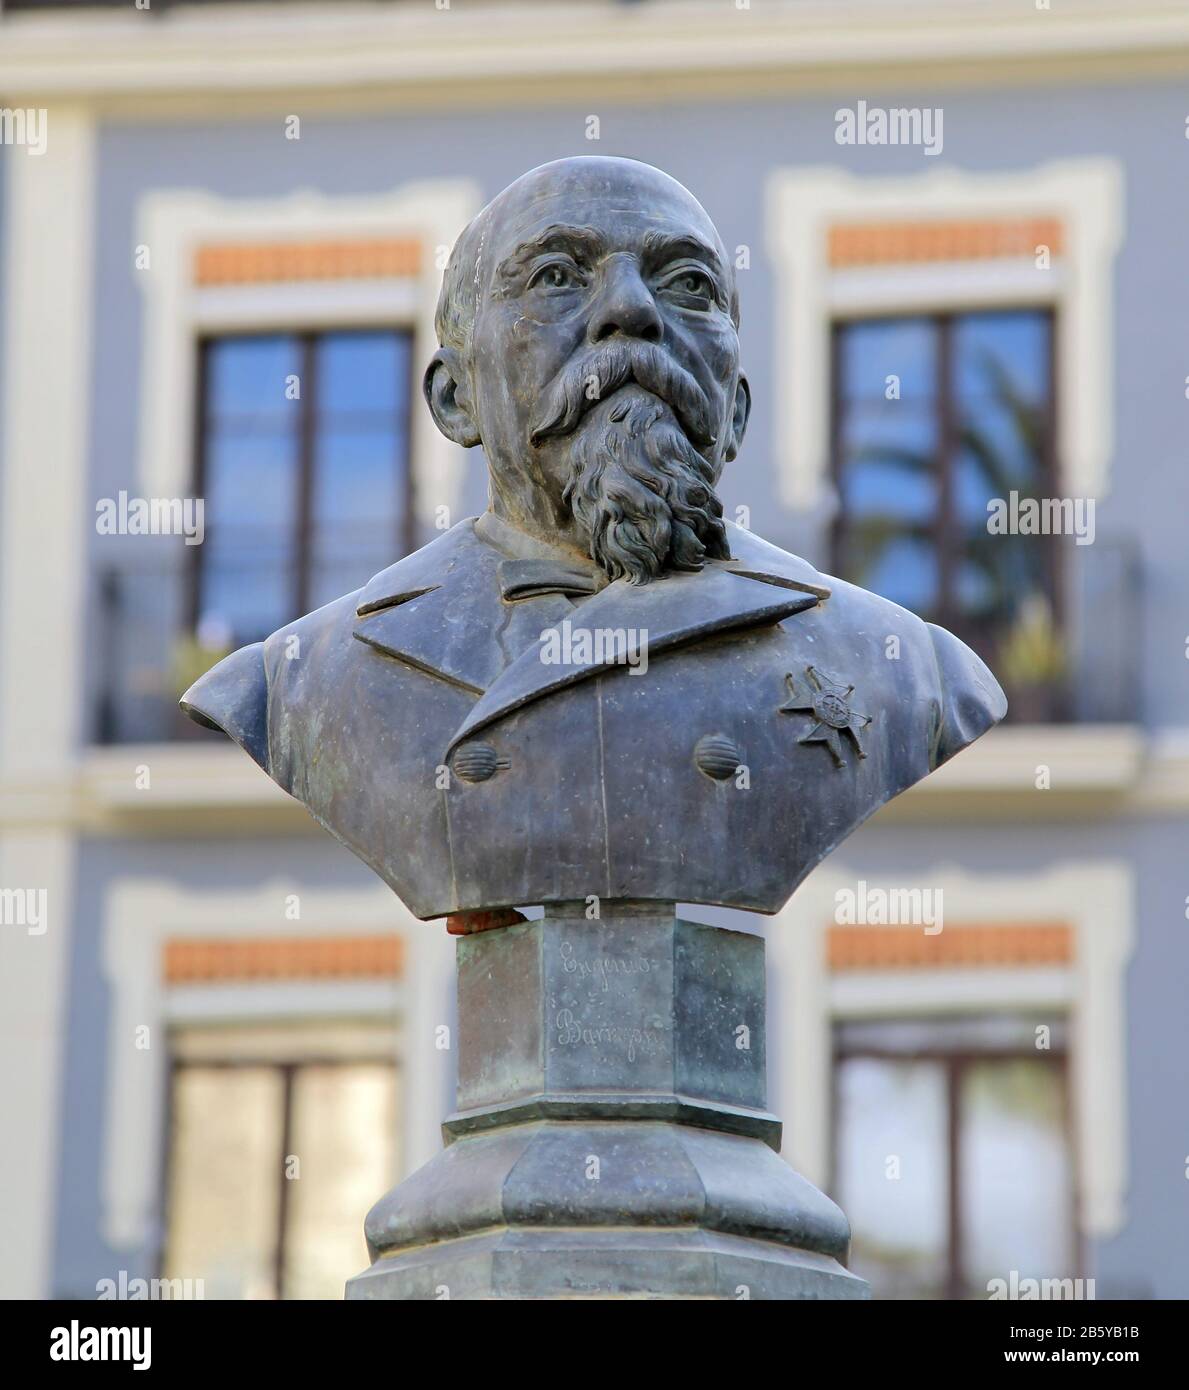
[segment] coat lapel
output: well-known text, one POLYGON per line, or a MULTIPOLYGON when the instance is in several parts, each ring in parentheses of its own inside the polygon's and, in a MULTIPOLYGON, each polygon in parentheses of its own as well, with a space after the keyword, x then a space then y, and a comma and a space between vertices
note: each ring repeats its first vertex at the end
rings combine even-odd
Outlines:
POLYGON ((469 518, 430 544, 374 577, 360 595, 354 636, 368 645, 481 696, 508 662, 495 636, 505 624, 497 571, 503 556, 474 535, 474 520, 469 518))
POLYGON ((648 658, 681 644, 729 630, 774 622, 819 604, 819 595, 781 582, 733 572, 730 564, 713 563, 697 574, 672 574, 646 585, 634 586, 621 579, 612 583, 574 612, 567 631, 552 640, 544 635, 512 662, 480 699, 451 741, 450 748, 500 717, 544 695, 613 667, 646 641, 648 658))
POLYGON ((476 533, 474 519, 467 519, 434 542, 375 576, 360 594, 354 636, 367 645, 481 696, 524 648, 536 642, 541 631, 574 611, 568 593, 590 592, 590 583, 580 583, 582 574, 553 565, 552 574, 564 573, 568 586, 565 592, 539 592, 543 568, 537 561, 512 560, 476 533), (514 601, 504 602, 504 590, 514 596, 514 601))
POLYGON ((506 588, 508 556, 476 534, 474 518, 466 520, 429 545, 374 577, 360 593, 354 636, 365 644, 471 692, 478 700, 450 743, 450 748, 491 722, 531 701, 622 663, 624 648, 646 641, 648 657, 715 633, 771 623, 813 607, 829 596, 829 589, 812 565, 730 525, 731 562, 713 562, 697 574, 673 574, 639 587, 618 579, 576 606, 561 592, 505 602, 501 592, 501 566, 506 588), (551 629, 560 634, 552 642, 547 661, 546 634, 551 629))

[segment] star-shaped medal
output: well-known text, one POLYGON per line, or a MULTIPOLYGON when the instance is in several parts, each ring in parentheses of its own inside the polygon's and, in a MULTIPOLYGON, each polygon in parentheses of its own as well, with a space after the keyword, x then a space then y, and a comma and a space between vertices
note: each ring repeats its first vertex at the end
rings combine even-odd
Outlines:
POLYGON ((791 698, 778 709, 783 713, 811 713, 818 722, 811 731, 798 740, 801 744, 826 743, 837 769, 845 765, 840 734, 849 734, 859 759, 867 757, 860 740, 860 731, 873 721, 870 717, 853 711, 848 702, 855 686, 835 681, 810 665, 807 669, 808 687, 803 695, 799 694, 792 673, 785 674, 791 698))

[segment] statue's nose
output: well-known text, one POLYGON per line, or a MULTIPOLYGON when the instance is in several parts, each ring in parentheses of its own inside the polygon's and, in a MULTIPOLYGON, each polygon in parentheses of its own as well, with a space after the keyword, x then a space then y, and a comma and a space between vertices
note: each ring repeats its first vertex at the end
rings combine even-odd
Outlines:
POLYGON ((634 258, 625 255, 612 257, 605 265, 603 289, 594 306, 588 328, 588 337, 592 343, 600 342, 616 333, 655 343, 660 342, 663 332, 663 324, 652 295, 640 274, 634 258))

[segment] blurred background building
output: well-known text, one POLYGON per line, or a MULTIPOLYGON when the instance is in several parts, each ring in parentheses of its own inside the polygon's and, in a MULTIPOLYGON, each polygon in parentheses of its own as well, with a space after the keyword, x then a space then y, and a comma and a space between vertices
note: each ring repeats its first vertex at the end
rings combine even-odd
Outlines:
POLYGON ((748 441, 721 488, 732 519, 955 630, 984 654, 1010 692, 1010 721, 873 819, 816 872, 775 920, 742 919, 770 943, 773 1095, 790 1161, 843 1202, 854 1227, 854 1264, 883 1296, 985 1296, 995 1278, 1090 1277, 1099 1296, 1189 1297, 1186 914, 1189 897, 1189 558, 1186 465, 1189 14, 1182 3, 1013 0, 651 0, 647 2, 61 3, 7 0, 0 16, 0 890, 0 1293, 94 1297, 101 1280, 154 1275, 204 1280, 207 1297, 334 1297, 366 1260, 360 1224, 370 1201, 432 1152, 451 1099, 452 949, 441 923, 421 924, 232 745, 177 715, 176 695, 221 654, 344 592, 485 503, 483 461, 438 439, 419 395, 444 257, 465 220, 521 171, 564 154, 628 154, 668 169, 706 204, 739 268, 743 354, 756 402, 748 441), (989 534, 988 503, 1095 498, 1094 534, 989 534), (942 889, 945 929, 844 921, 839 894, 942 889), (204 541, 136 532, 136 500, 205 499, 204 541), (875 143, 880 111, 910 143, 875 143))

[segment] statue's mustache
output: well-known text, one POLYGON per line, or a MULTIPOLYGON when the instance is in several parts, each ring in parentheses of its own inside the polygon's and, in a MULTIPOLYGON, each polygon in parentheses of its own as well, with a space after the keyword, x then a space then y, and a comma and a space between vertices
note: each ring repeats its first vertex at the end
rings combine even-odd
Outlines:
POLYGON ((711 406, 704 391, 690 374, 658 346, 639 340, 610 340, 569 361, 545 391, 529 438, 535 447, 548 438, 570 434, 586 411, 631 380, 669 404, 692 443, 705 448, 717 442, 711 424, 711 406))

